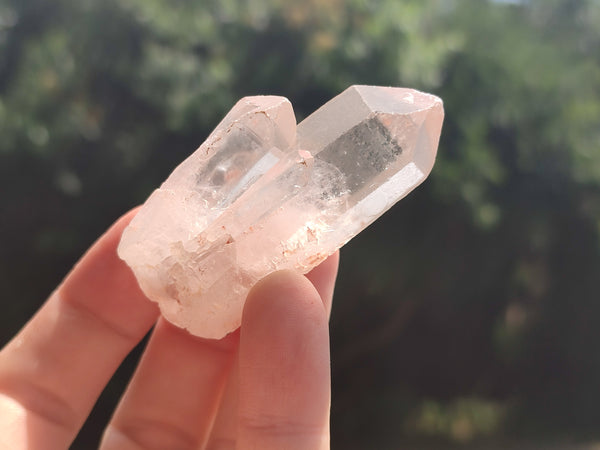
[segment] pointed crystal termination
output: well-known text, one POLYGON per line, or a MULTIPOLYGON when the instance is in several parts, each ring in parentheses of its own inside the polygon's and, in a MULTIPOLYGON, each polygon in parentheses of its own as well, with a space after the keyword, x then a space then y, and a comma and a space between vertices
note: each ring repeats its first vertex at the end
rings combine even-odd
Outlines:
POLYGON ((182 163, 149 198, 123 234, 118 253, 132 269, 144 293, 158 303, 164 318, 196 335, 208 338, 220 338, 240 326, 243 305, 248 292, 255 282, 275 270, 292 269, 308 272, 366 227, 423 181, 431 171, 435 158, 444 115, 442 101, 437 97, 410 89, 367 86, 352 86, 316 111, 296 127, 291 104, 282 97, 248 97, 239 101, 200 148, 182 163))

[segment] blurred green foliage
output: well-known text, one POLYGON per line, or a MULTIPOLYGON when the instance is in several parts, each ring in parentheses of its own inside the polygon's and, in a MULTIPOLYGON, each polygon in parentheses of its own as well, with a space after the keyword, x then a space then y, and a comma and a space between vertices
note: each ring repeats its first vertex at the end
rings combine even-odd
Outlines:
MULTIPOLYGON (((0 318, 0 340, 5 343, 38 307, 93 239, 121 213, 144 199, 188 153, 201 142, 238 97, 263 93, 285 95, 293 102, 299 120, 350 84, 404 85, 434 92, 445 100, 446 118, 437 162, 430 180, 345 248, 332 321, 333 383, 332 441, 335 449, 396 448, 409 441, 411 449, 430 442, 457 446, 515 439, 542 440, 599 440, 600 409, 600 304, 597 293, 600 271, 600 2, 596 0, 536 0, 507 2, 476 0, 338 0, 294 2, 283 0, 54 0, 0 0, 0 275, 4 296, 0 318)), ((111 383, 73 448, 92 448, 136 359, 133 355, 111 383)))

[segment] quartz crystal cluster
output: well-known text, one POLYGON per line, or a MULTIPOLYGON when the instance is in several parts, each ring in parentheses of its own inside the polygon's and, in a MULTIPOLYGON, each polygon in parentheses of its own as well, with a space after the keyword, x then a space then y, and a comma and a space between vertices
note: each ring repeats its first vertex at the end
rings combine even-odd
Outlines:
POLYGON ((160 188, 154 191, 124 232, 117 252, 132 269, 144 293, 159 305, 164 318, 195 335, 208 338, 220 338, 239 327, 246 295, 253 284, 271 272, 281 269, 295 269, 306 273, 346 243, 424 180, 434 164, 444 113, 441 99, 411 89, 368 86, 352 86, 320 108, 297 126, 291 103, 283 97, 267 96, 247 97, 240 100, 199 148, 173 171, 160 188))

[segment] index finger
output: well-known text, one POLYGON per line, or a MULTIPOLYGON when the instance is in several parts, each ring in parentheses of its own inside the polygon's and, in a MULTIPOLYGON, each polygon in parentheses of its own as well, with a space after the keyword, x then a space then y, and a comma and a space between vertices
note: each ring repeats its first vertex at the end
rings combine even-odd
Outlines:
POLYGON ((131 271, 117 255, 116 250, 122 231, 136 213, 132 211, 120 219, 92 246, 39 311, 19 333, 0 353, 0 416, 4 422, 0 422, 0 434, 12 448, 19 448, 27 438, 27 448, 66 448, 71 442, 90 411, 103 388, 126 355, 143 337, 154 323, 158 314, 157 308, 142 293, 131 271))

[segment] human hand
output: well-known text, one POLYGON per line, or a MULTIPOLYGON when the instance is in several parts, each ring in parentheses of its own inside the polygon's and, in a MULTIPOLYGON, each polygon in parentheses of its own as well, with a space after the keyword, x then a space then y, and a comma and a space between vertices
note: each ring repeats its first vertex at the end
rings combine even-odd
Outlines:
POLYGON ((117 257, 116 250, 122 231, 134 215, 133 210, 116 222, 89 250, 31 320, 0 353, 0 449, 65 449, 71 444, 102 390, 123 359, 155 324, 154 329, 137 369, 106 430, 100 448, 105 450, 152 449, 323 449, 329 447, 330 370, 329 362, 328 321, 338 261, 337 253, 306 276, 287 271, 274 273, 257 284, 247 297, 241 329, 220 340, 209 340, 195 337, 160 318, 156 305, 145 298, 129 268, 117 257))

